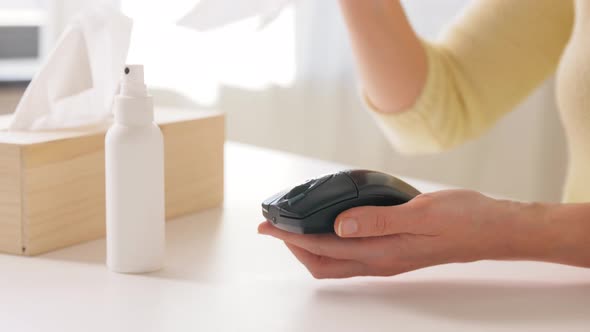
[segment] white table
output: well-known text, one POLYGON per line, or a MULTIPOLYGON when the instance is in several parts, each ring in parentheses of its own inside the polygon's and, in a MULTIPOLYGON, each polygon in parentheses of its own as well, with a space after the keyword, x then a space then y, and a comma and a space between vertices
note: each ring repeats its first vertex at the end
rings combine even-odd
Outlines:
MULTIPOLYGON (((314 280, 290 254, 281 242, 256 234, 256 227, 261 220, 260 201, 278 190, 319 174, 344 168, 340 165, 233 143, 226 145, 226 198, 224 206, 170 222, 167 227, 167 265, 163 271, 146 275, 122 275, 109 272, 105 267, 105 242, 99 240, 32 258, 0 255, 0 331, 342 331, 506 331, 590 331, 590 270, 550 264, 523 262, 484 262, 433 267, 390 278, 356 278, 345 280, 314 280)), ((417 181, 411 182, 424 191, 437 190, 439 186, 417 181)))

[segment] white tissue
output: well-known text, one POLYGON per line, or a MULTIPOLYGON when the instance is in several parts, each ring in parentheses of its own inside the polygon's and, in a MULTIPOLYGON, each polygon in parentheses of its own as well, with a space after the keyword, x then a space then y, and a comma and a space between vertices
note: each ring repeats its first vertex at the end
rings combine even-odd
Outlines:
POLYGON ((29 85, 15 111, 8 129, 13 130, 35 130, 68 128, 96 124, 110 119, 112 101, 118 88, 118 81, 124 67, 130 41, 132 21, 118 10, 108 6, 98 6, 83 12, 69 24, 29 85))
POLYGON ((280 12, 291 0, 200 0, 196 6, 182 18, 176 24, 201 31, 217 28, 247 18, 257 16, 261 18, 262 25, 266 25, 274 20, 280 12))

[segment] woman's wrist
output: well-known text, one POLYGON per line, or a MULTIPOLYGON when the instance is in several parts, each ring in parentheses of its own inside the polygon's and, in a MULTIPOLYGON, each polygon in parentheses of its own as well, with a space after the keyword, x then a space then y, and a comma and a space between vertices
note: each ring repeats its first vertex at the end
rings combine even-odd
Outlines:
POLYGON ((547 209, 546 216, 547 222, 550 226, 554 235, 548 245, 549 249, 544 257, 546 261, 586 267, 590 267, 590 204, 586 203, 584 204, 558 204, 552 205, 547 209))
POLYGON ((496 232, 501 236, 491 255, 490 259, 519 260, 530 260, 552 262, 573 265, 590 267, 590 204, 563 204, 525 203, 510 201, 497 201, 500 206, 498 217, 499 221, 493 225, 502 228, 496 232))
POLYGON ((555 230, 548 217, 549 210, 551 209, 551 205, 540 203, 528 203, 509 201, 499 201, 507 209, 503 232, 504 236, 502 255, 506 256, 501 258, 516 260, 546 260, 546 257, 551 253, 550 245, 558 235, 554 234, 555 230))

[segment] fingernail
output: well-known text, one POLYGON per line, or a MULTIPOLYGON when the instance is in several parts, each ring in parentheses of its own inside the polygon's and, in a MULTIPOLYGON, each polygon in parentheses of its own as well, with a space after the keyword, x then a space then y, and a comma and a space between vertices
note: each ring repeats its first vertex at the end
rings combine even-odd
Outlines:
POLYGON ((338 234, 341 236, 351 235, 358 231, 358 227, 356 219, 351 218, 347 218, 340 221, 338 228, 338 234))

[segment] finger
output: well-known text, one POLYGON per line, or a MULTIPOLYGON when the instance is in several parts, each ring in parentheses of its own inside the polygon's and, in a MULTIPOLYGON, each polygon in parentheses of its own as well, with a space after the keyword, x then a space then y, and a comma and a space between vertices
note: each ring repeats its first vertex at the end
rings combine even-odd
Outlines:
POLYGON ((268 222, 265 222, 259 225, 258 232, 262 234, 269 235, 304 249, 316 255, 329 257, 337 259, 356 260, 361 260, 381 255, 383 250, 371 241, 365 241, 368 239, 343 239, 332 233, 320 234, 300 234, 292 233, 279 229, 268 222))
POLYGON ((370 237, 409 233, 415 234, 417 224, 424 219, 425 213, 424 209, 419 205, 410 203, 402 204, 403 205, 381 207, 375 206, 364 206, 350 209, 340 214, 336 219, 334 226, 335 232, 341 237, 347 238, 360 237, 370 237))
POLYGON ((323 256, 318 256, 294 245, 285 242, 286 245, 294 255, 310 272, 316 279, 335 278, 345 278, 357 276, 365 276, 369 275, 380 276, 392 276, 400 274, 430 266, 430 264, 422 264, 411 263, 393 264, 376 269, 372 268, 368 265, 361 262, 346 260, 339 260, 323 256))
POLYGON ((349 277, 365 275, 366 269, 366 265, 359 262, 348 260, 338 260, 333 258, 322 256, 318 256, 292 244, 285 242, 286 245, 293 254, 308 270, 315 279, 338 278, 349 278, 349 277))

